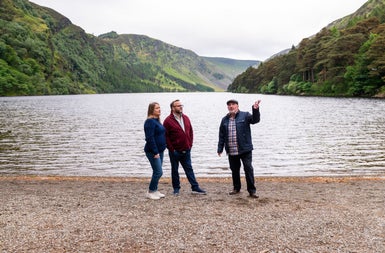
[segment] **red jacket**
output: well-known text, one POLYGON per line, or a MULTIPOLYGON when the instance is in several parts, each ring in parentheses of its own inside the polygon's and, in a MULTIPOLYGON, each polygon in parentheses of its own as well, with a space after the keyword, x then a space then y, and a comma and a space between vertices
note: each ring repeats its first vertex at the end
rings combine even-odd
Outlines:
POLYGON ((191 123, 189 119, 186 115, 182 114, 185 130, 184 132, 178 121, 177 121, 174 116, 172 112, 164 121, 163 125, 166 130, 166 139, 167 147, 171 152, 178 151, 182 151, 191 150, 193 143, 193 131, 191 123))

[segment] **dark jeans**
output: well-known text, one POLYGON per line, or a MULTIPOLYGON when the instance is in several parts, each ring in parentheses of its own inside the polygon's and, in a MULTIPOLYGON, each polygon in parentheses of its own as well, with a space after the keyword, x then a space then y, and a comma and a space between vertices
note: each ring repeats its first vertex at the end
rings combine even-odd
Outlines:
POLYGON ((149 186, 149 190, 150 192, 154 192, 158 190, 158 183, 163 173, 162 169, 163 159, 163 152, 160 152, 160 158, 154 158, 154 154, 147 152, 146 151, 146 155, 151 165, 153 171, 151 180, 149 186))
POLYGON ((191 153, 190 149, 185 151, 175 151, 173 152, 169 151, 169 155, 170 159, 171 167, 172 185, 174 189, 180 189, 180 178, 178 170, 179 164, 179 162, 182 166, 185 172, 186 176, 188 180, 191 185, 192 190, 199 188, 199 185, 195 177, 191 162, 191 153))
POLYGON ((231 155, 228 156, 230 168, 232 172, 232 177, 234 190, 240 191, 241 187, 240 170, 241 165, 241 161, 242 161, 244 169, 247 186, 247 191, 250 193, 256 193, 256 189, 255 185, 254 174, 252 163, 252 153, 251 151, 246 153, 238 155, 231 156, 231 155))

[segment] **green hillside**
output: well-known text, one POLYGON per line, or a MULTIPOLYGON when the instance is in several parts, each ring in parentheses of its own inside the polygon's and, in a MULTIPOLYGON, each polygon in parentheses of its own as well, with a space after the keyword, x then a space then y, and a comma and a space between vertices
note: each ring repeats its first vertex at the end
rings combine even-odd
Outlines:
POLYGON ((83 29, 71 23, 69 19, 51 9, 37 5, 26 0, 0 0, 0 96, 27 95, 44 95, 96 93, 137 92, 207 91, 218 91, 225 90, 235 76, 227 73, 211 62, 197 55, 192 51, 179 48, 146 36, 134 35, 119 35, 114 32, 107 33, 98 37, 85 33, 83 29))
POLYGON ((258 68, 250 68, 235 78, 234 82, 227 88, 231 92, 257 92, 271 94, 311 95, 330 96, 384 97, 385 96, 385 0, 369 0, 356 12, 351 15, 342 18, 332 23, 310 38, 303 39, 297 47, 293 47, 287 54, 278 55, 260 64, 258 68))

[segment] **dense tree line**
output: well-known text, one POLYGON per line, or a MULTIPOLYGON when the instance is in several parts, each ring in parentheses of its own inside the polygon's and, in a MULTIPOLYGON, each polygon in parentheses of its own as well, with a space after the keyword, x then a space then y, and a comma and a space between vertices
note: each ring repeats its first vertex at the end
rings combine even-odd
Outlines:
POLYGON ((385 20, 384 15, 385 11, 382 4, 378 8, 374 8, 376 15, 368 18, 356 18, 351 20, 349 25, 343 29, 338 29, 334 27, 323 29, 313 37, 302 40, 297 47, 294 47, 286 54, 275 57, 261 64, 256 68, 250 68, 235 79, 227 90, 234 92, 244 92, 272 94, 311 95, 342 96, 357 96, 368 97, 385 95, 385 20))

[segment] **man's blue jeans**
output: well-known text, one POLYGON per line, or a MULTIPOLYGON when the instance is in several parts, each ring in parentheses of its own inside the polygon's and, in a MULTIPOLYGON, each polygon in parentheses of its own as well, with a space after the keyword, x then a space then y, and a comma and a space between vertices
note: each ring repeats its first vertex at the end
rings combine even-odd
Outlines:
POLYGON ((151 165, 153 171, 152 176, 149 187, 149 191, 152 192, 157 191, 158 189, 158 183, 160 179, 163 174, 162 168, 163 160, 163 152, 160 152, 160 158, 154 158, 154 154, 147 152, 146 151, 146 155, 151 165))
POLYGON ((246 153, 238 155, 231 156, 231 155, 228 156, 230 168, 232 172, 232 177, 234 190, 240 191, 241 187, 240 170, 241 165, 241 161, 242 161, 244 169, 247 186, 247 191, 250 193, 256 193, 256 190, 254 176, 254 170, 252 164, 252 153, 251 151, 246 153))
POLYGON ((172 185, 174 189, 180 189, 180 178, 178 170, 179 164, 179 162, 182 166, 185 172, 186 176, 188 180, 191 185, 192 190, 195 190, 199 188, 199 184, 196 180, 192 166, 191 159, 191 150, 187 150, 185 151, 175 151, 173 152, 169 151, 169 155, 170 159, 171 167, 172 185))

